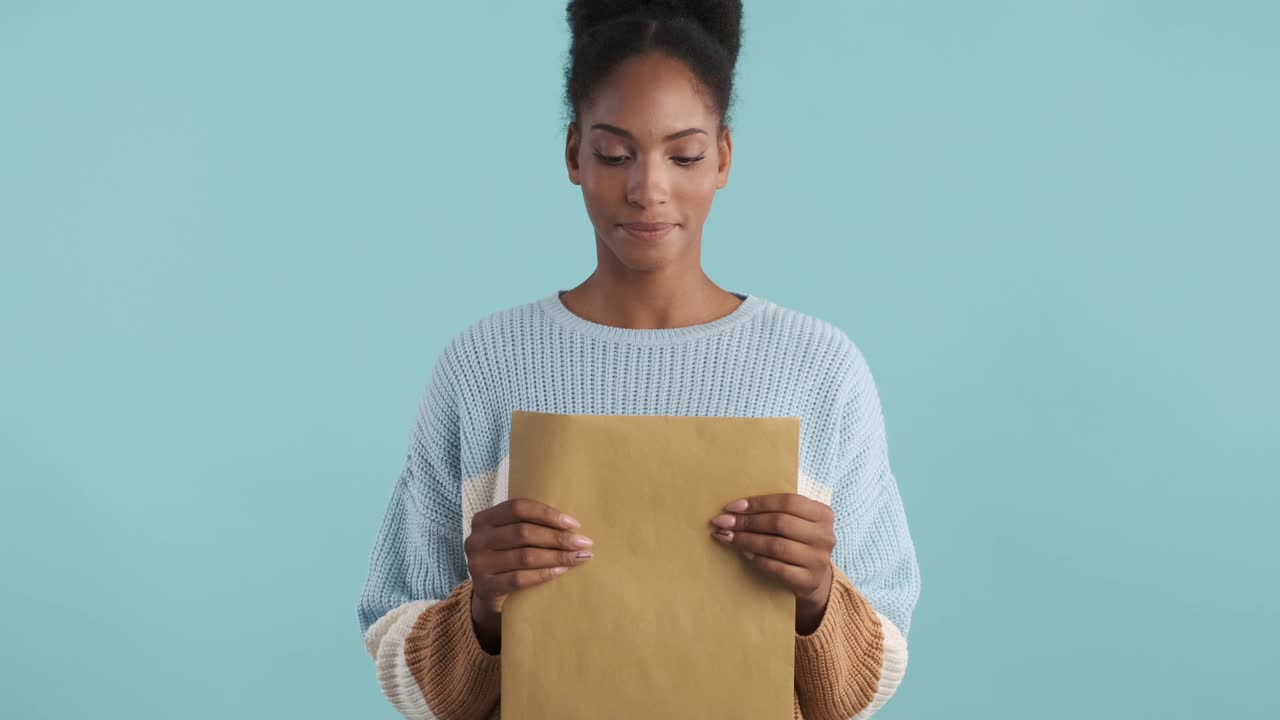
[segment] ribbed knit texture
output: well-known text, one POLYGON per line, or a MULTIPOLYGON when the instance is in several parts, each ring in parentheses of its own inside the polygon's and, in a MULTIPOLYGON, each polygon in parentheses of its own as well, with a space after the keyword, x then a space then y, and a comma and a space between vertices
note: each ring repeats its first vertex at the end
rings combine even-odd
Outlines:
POLYGON ((847 335, 832 324, 753 295, 736 293, 743 301, 732 313, 710 322, 681 328, 633 329, 605 326, 574 315, 560 300, 560 292, 488 315, 452 336, 434 363, 418 406, 403 470, 394 487, 370 557, 370 569, 357 609, 359 625, 385 695, 408 718, 497 717, 497 657, 483 653, 470 630, 469 577, 463 546, 475 513, 507 499, 508 446, 511 410, 581 414, 801 417, 799 492, 833 507, 837 542, 832 557, 837 577, 822 625, 810 636, 797 636, 796 718, 865 717, 887 701, 905 671, 907 633, 920 590, 919 568, 895 478, 890 469, 880 398, 863 353, 847 335))

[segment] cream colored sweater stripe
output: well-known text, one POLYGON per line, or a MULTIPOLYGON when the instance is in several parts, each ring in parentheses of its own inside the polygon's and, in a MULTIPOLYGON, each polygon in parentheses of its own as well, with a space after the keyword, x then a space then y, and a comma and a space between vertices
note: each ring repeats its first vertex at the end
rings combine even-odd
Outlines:
POLYGON ((897 627, 885 616, 877 612, 876 614, 881 623, 883 635, 883 656, 878 684, 874 699, 868 707, 853 716, 852 720, 864 720, 884 706, 899 686, 906 670, 908 657, 906 640, 897 627))
POLYGON ((378 682, 384 695, 399 713, 410 720, 437 720, 429 708, 416 680, 410 671, 405 658, 405 641, 420 616, 438 602, 434 600, 418 600, 405 603, 391 610, 369 627, 364 638, 367 652, 375 662, 378 682))

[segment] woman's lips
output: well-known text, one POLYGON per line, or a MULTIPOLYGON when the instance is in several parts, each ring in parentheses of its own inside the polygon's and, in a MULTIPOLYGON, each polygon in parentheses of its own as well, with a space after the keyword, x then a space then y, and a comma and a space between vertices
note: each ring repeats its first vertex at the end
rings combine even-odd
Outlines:
POLYGON ((621 225, 624 230, 634 237, 638 239, 650 241, 657 240, 668 234, 676 225, 668 223, 630 223, 621 225))

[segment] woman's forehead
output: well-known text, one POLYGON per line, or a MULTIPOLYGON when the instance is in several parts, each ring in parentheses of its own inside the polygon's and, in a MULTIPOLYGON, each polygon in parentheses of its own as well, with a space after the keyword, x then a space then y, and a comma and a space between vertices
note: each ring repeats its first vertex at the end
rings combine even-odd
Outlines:
POLYGON ((714 114, 697 79, 682 62, 662 55, 645 55, 628 59, 601 83, 583 114, 584 126, 589 128, 598 123, 625 130, 640 140, 661 141, 671 134, 691 128, 700 128, 710 134, 714 124, 714 114))

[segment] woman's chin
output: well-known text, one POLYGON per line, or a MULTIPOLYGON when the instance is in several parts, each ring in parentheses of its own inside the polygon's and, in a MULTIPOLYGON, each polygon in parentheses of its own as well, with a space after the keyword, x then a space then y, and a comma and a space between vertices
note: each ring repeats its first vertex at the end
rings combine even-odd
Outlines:
POLYGON ((674 259, 674 254, 668 248, 650 247, 637 247, 626 245, 622 247, 613 247, 614 254, 621 264, 634 271, 650 271, 658 269, 671 263, 674 259))

